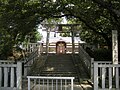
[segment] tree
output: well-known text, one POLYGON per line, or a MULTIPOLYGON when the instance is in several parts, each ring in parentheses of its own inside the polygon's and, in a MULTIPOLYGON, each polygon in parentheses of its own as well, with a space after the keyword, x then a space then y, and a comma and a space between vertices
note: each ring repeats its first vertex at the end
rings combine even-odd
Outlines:
MULTIPOLYGON (((111 48, 111 31, 114 30, 118 30, 119 33, 120 20, 119 11, 120 5, 120 1, 116 0, 88 0, 90 1, 82 0, 60 0, 59 5, 59 10, 65 14, 63 15, 58 15, 60 16, 54 15, 54 17, 60 17, 65 16, 69 19, 70 18, 76 18, 77 23, 82 22, 82 25, 80 26, 84 27, 82 28, 87 27, 83 30, 93 33, 91 34, 95 36, 99 36, 98 40, 99 39, 102 38, 102 41, 104 38, 104 40, 109 47, 111 48)), ((57 1, 59 0, 57 0, 56 3, 58 3, 57 1)), ((120 34, 119 35, 120 37, 120 34)))
MULTIPOLYGON (((83 30, 81 31, 84 31, 82 35, 84 36, 82 37, 89 35, 89 36, 93 35, 94 37, 92 40, 90 36, 88 39, 91 39, 91 41, 97 39, 97 41, 101 41, 99 40, 105 41, 106 44, 110 47, 111 47, 111 31, 114 30, 118 30, 119 34, 119 40, 120 38, 120 11, 119 13, 120 5, 120 1, 118 0, 72 0, 26 0, 1 0, 0 3, 0 31, 2 35, 1 39, 2 44, 0 46, 5 48, 3 50, 10 44, 9 49, 16 44, 25 40, 25 37, 31 33, 31 32, 35 32, 35 28, 36 28, 38 24, 40 24, 43 20, 51 18, 51 19, 64 17, 64 16, 68 19, 75 19, 76 23, 80 23, 83 30), (98 37, 98 38, 95 37, 99 36, 98 37), (89 32, 87 33, 84 32, 89 32)), ((3 51, 1 50, 0 50, 1 52, 3 51)), ((5 54, 3 55, 8 55, 6 54, 5 54)))
POLYGON ((39 3, 33 3, 29 1, 31 0, 26 1, 18 0, 6 0, 4 1, 0 1, 0 6, 1 4, 0 11, 0 27, 1 37, 0 54, 1 55, 6 58, 7 58, 7 57, 12 51, 13 47, 21 42, 22 42, 26 39, 26 35, 27 36, 32 32, 36 32, 36 29, 35 29, 37 26, 39 18, 39 16, 36 12, 38 11, 34 11, 37 9, 35 8, 37 7, 33 6, 39 3))

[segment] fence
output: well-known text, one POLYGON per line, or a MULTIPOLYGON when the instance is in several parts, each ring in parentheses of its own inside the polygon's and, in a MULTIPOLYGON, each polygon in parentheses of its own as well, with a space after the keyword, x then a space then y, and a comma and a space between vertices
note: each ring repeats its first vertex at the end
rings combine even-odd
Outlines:
POLYGON ((25 52, 30 53, 34 52, 34 51, 38 50, 39 47, 40 49, 39 45, 41 44, 35 43, 27 43, 29 44, 24 44, 22 45, 25 50, 25 52))
POLYGON ((39 54, 39 50, 38 52, 39 47, 37 43, 31 43, 25 46, 22 46, 25 48, 26 52, 30 53, 29 54, 28 57, 24 57, 20 63, 18 60, 18 62, 6 60, 0 60, 0 90, 22 90, 22 75, 24 74, 25 77, 28 73, 27 73, 30 68, 30 67, 34 62, 37 58, 38 60, 39 54), (22 68, 22 63, 24 64, 24 68, 22 68), (23 70, 24 72, 24 73, 22 72, 23 70))
POLYGON ((17 62, 17 63, 16 65, 13 61, 1 60, 0 63, 0 90, 22 90, 22 63, 21 62, 17 62))
POLYGON ((106 63, 101 62, 103 63, 95 62, 94 63, 94 90, 119 90, 120 88, 119 83, 120 85, 120 72, 119 74, 120 70, 120 64, 116 64, 106 63))
MULTIPOLYGON (((94 58, 91 58, 91 80, 93 81, 94 76, 93 72, 94 74, 94 62, 99 63, 97 64, 110 65, 112 64, 112 61, 94 61, 94 58)), ((99 74, 102 74, 100 72, 102 71, 100 67, 99 72, 100 70, 99 74)), ((120 62, 119 63, 120 65, 120 62)))
MULTIPOLYGON (((93 72, 94 74, 94 62, 98 63, 99 64, 108 65, 112 64, 112 61, 94 61, 94 58, 91 58, 91 80, 93 81, 94 76, 93 72)), ((101 72, 101 69, 98 70, 101 72)), ((101 74, 101 73, 100 72, 100 74, 101 74)))
POLYGON ((34 76, 27 76, 28 80, 28 90, 33 90, 31 89, 38 90, 73 90, 73 81, 74 77, 48 77, 34 76))

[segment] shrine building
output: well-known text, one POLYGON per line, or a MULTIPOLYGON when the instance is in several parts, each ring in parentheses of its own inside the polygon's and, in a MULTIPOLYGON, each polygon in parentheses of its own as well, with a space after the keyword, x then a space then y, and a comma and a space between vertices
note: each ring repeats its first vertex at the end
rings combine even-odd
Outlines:
MULTIPOLYGON (((71 33, 71 29, 69 32, 68 31, 66 32, 62 32, 65 30, 61 30, 61 32, 58 28, 56 31, 56 27, 55 29, 50 30, 52 29, 46 30, 48 29, 42 31, 45 31, 47 35, 45 36, 47 37, 42 36, 44 37, 38 42, 42 44, 41 46, 42 46, 41 50, 42 49, 41 51, 44 53, 47 53, 45 52, 50 53, 55 53, 59 54, 72 53, 72 52, 77 53, 79 52, 79 44, 83 44, 86 43, 79 38, 81 37, 77 37, 73 36, 72 31, 71 33), (61 33, 69 33, 72 35, 70 36, 65 36, 67 37, 59 35, 61 34, 61 33)), ((62 26, 66 26, 64 25, 62 24, 62 26)), ((70 24, 69 26, 71 27, 70 24)))

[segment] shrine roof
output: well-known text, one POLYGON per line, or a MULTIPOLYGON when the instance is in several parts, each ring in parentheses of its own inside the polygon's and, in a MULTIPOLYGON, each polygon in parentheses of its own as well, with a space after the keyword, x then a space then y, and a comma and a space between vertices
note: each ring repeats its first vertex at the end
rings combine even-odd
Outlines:
MULTIPOLYGON (((56 43, 60 41, 63 41, 67 43, 72 43, 72 38, 70 37, 50 37, 49 39, 49 43, 56 43)), ((74 37, 74 43, 86 43, 83 41, 78 37, 74 37)), ((43 39, 39 42, 46 43, 46 38, 41 38, 43 39)))

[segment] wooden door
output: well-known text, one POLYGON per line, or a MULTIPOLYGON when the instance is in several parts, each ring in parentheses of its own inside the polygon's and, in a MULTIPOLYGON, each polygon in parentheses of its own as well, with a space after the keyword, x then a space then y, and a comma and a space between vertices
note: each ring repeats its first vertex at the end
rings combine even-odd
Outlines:
POLYGON ((62 42, 58 42, 56 46, 56 53, 59 53, 57 54, 61 53, 62 54, 66 53, 66 48, 65 43, 62 42))

